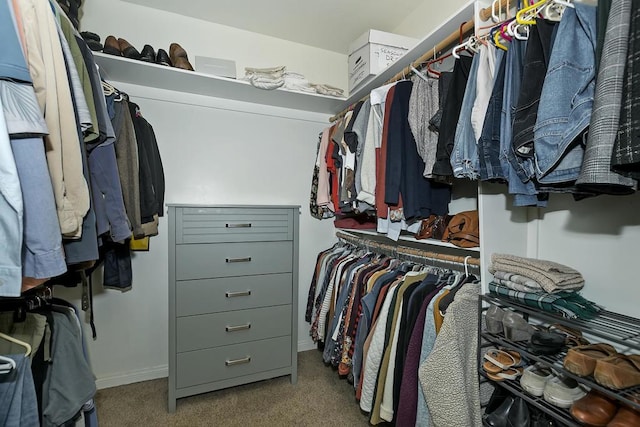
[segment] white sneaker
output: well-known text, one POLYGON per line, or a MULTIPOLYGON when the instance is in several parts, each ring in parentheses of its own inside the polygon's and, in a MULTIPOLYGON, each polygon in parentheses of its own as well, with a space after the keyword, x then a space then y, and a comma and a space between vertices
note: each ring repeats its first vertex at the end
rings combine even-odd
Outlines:
POLYGON ((554 377, 551 370, 539 364, 535 364, 527 367, 524 371, 520 380, 520 383, 523 389, 529 394, 537 397, 542 396, 546 385, 547 381, 554 377))
POLYGON ((544 400, 553 405, 562 408, 570 408, 573 403, 583 397, 587 394, 587 390, 573 379, 566 377, 553 377, 547 381, 543 392, 544 400))

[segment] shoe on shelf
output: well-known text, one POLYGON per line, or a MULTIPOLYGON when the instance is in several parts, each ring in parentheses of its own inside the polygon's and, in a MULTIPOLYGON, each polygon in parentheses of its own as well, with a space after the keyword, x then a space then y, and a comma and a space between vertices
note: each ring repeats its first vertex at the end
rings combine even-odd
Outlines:
POLYGON ((528 351, 537 355, 551 355, 559 353, 565 346, 565 335, 557 332, 545 330, 536 330, 533 334, 527 347, 528 351))
POLYGON ((582 332, 576 329, 568 327, 564 325, 558 324, 551 324, 548 329, 549 331, 561 333, 565 335, 565 343, 568 347, 572 347, 591 344, 587 339, 582 336, 582 332))
POLYGON ((99 42, 101 40, 99 35, 95 33, 87 31, 84 31, 80 33, 81 37, 86 41, 87 40, 93 40, 99 42))
POLYGON ((596 361, 618 354, 614 347, 608 344, 601 343, 599 344, 593 344, 574 347, 569 349, 563 363, 565 369, 574 374, 580 376, 587 376, 593 374, 596 367, 596 361))
POLYGON ((502 308, 492 304, 485 313, 485 317, 486 331, 493 334, 498 334, 503 332, 503 324, 502 322, 505 312, 502 308))
POLYGON ((617 390, 640 385, 640 355, 628 355, 618 354, 597 361, 594 372, 594 377, 597 382, 602 385, 617 390))
POLYGON ((498 349, 490 349, 483 356, 486 361, 483 366, 487 365, 488 368, 484 368, 488 372, 498 372, 501 370, 505 370, 518 365, 521 363, 522 359, 518 351, 498 349))
POLYGON ((158 49, 158 50, 155 62, 160 65, 162 65, 172 67, 173 65, 170 58, 169 54, 163 49, 158 49))
POLYGON ((553 373, 550 369, 540 364, 534 364, 525 369, 520 380, 521 387, 529 394, 537 397, 542 396, 546 385, 547 381, 554 377, 553 373))
POLYGON ((122 56, 122 53, 120 49, 119 44, 117 40, 114 36, 110 35, 105 39, 104 45, 103 52, 112 55, 118 56, 122 56))
POLYGON ((154 63, 156 60, 156 53, 153 47, 147 44, 145 44, 141 52, 141 60, 147 62, 154 63))
POLYGON ((122 54, 125 57, 132 59, 141 60, 141 53, 126 40, 120 37, 118 40, 119 47, 122 54))
POLYGON ((606 427, 618 410, 617 404, 609 398, 596 390, 591 390, 587 395, 572 404, 570 410, 571 416, 577 421, 583 424, 594 427, 606 427))
POLYGON ((173 67, 179 68, 187 70, 194 71, 194 70, 188 59, 187 52, 177 43, 171 43, 169 51, 170 58, 173 65, 173 67))
POLYGON ((553 378, 549 379, 546 383, 543 393, 544 400, 553 405, 565 409, 570 408, 573 403, 583 397, 587 394, 585 390, 578 382, 571 378, 554 376, 553 378))
POLYGON ((640 412, 633 409, 623 404, 618 411, 611 421, 607 425, 607 427, 621 427, 640 426, 640 412))
POLYGON ((518 313, 511 311, 506 311, 502 320, 505 338, 512 341, 529 341, 535 329, 518 313))
POLYGON ((487 425, 493 427, 528 427, 530 423, 529 409, 524 399, 518 397, 508 396, 499 407, 489 414, 485 416, 484 420, 487 425))
POLYGON ((178 68, 191 71, 194 71, 193 67, 187 59, 183 57, 178 57, 174 60, 172 60, 174 68, 178 68))

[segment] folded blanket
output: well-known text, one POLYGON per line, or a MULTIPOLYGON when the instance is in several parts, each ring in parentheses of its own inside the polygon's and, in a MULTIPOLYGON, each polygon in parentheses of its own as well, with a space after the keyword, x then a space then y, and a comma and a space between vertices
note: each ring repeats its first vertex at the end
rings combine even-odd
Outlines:
POLYGON ((513 290, 523 292, 533 293, 537 293, 542 292, 542 288, 530 288, 525 285, 507 280, 494 277, 494 282, 505 286, 513 290))
POLYGON ((558 292, 553 294, 547 293, 533 293, 521 292, 510 289, 503 285, 493 282, 489 282, 489 289, 490 293, 509 299, 534 308, 538 308, 544 311, 557 314, 567 318, 593 319, 602 309, 600 306, 586 299, 576 292, 558 292))
POLYGON ((526 292, 542 292, 543 290, 539 283, 527 277, 513 273, 502 271, 495 271, 493 274, 494 280, 504 284, 508 283, 512 283, 518 286, 512 289, 519 290, 526 292))
POLYGON ((527 277, 538 283, 547 292, 552 293, 560 290, 577 289, 581 289, 584 284, 584 277, 576 270, 564 265, 550 261, 527 258, 504 254, 497 254, 493 253, 489 270, 492 274, 498 271, 510 272, 527 277))

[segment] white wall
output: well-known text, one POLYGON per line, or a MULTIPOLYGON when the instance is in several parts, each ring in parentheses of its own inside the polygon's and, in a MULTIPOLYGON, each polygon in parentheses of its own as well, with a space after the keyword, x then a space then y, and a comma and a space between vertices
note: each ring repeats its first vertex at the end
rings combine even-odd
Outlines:
MULTIPOLYGON (((435 2, 432 0, 424 0, 421 4, 410 13, 406 17, 392 32, 414 38, 421 39, 431 32, 433 29, 438 27, 457 11, 461 9, 464 5, 468 3, 468 0, 452 0, 435 2)), ((469 15, 468 19, 473 18, 469 15)))
POLYGON ((541 219, 538 223, 538 250, 537 257, 557 261, 579 270, 585 278, 585 286, 582 292, 583 296, 603 306, 607 309, 635 317, 640 317, 640 288, 636 267, 638 262, 640 235, 640 197, 636 194, 628 196, 601 196, 577 202, 570 196, 552 195, 548 209, 541 210, 541 219))
MULTIPOLYGON (((311 349, 313 344, 308 334, 309 326, 304 320, 307 293, 318 252, 332 245, 335 240, 332 221, 318 221, 310 216, 308 206, 312 169, 316 154, 317 134, 328 124, 326 115, 256 105, 115 83, 118 88, 125 91, 140 107, 145 118, 153 125, 163 162, 166 180, 166 203, 241 204, 276 204, 301 205, 300 234, 298 349, 311 349)), ((159 236, 151 238, 150 251, 136 253, 133 259, 134 284, 130 292, 97 289, 94 299, 98 340, 89 342, 90 353, 99 388, 160 377, 167 375, 168 351, 168 249, 167 220, 161 218, 159 236)), ((79 290, 60 290, 60 295, 75 299, 79 294, 79 290)))
MULTIPOLYGON (((313 83, 327 83, 347 90, 347 56, 342 54, 230 27, 117 0, 93 0, 84 2, 81 23, 82 30, 99 34, 103 41, 109 35, 126 39, 140 51, 145 44, 151 44, 156 50, 162 48, 168 51, 171 42, 177 42, 186 50, 193 66, 195 55, 235 60, 238 78, 244 76, 244 67, 270 67, 284 65, 290 70, 302 73, 313 83)), ((189 2, 184 2, 187 8, 189 2)))

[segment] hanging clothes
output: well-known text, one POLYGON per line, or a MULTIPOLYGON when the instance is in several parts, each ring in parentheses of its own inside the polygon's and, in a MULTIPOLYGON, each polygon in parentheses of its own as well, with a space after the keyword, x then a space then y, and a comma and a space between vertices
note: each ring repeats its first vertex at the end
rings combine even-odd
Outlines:
MULTIPOLYGON (((323 352, 323 360, 338 369, 338 374, 353 384, 355 395, 362 410, 370 413, 370 423, 394 422, 398 425, 413 425, 407 420, 417 420, 419 398, 418 368, 422 350, 425 345, 424 360, 429 357, 436 338, 436 313, 442 311, 435 299, 450 289, 462 289, 464 283, 478 281, 475 277, 428 267, 412 261, 402 260, 380 253, 367 244, 365 248, 350 244, 339 243, 318 255, 308 295, 305 318, 311 325, 310 334, 323 352)), ((477 325, 469 324, 470 328, 477 334, 477 325)), ((428 414, 421 414, 422 419, 428 419, 428 414)))

